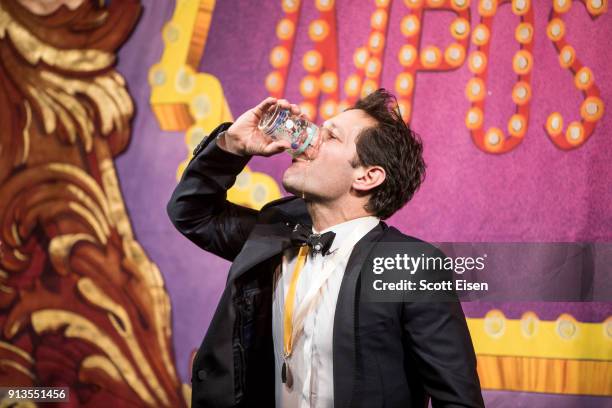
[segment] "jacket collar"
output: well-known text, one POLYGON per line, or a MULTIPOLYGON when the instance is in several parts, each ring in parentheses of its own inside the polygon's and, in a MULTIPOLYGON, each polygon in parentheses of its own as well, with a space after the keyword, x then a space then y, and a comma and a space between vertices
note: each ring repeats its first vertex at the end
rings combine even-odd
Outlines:
POLYGON ((256 265, 280 253, 291 245, 290 238, 291 232, 296 223, 310 224, 311 220, 308 214, 304 200, 296 197, 288 197, 272 203, 262 208, 258 221, 249 236, 242 250, 234 260, 229 272, 228 281, 233 281, 256 265))

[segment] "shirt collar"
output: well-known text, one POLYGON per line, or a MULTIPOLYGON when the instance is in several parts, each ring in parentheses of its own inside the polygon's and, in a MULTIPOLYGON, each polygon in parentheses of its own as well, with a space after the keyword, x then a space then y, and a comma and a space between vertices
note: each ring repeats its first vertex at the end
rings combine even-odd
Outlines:
MULTIPOLYGON (((346 239, 350 237, 351 234, 357 227, 362 225, 371 227, 366 231, 369 231, 380 223, 380 218, 373 216, 364 216, 340 223, 330 227, 318 233, 313 226, 313 233, 317 233, 322 234, 329 231, 333 231, 336 235, 330 248, 329 252, 332 252, 341 246, 346 239)), ((360 240, 363 237, 359 237, 360 240)))

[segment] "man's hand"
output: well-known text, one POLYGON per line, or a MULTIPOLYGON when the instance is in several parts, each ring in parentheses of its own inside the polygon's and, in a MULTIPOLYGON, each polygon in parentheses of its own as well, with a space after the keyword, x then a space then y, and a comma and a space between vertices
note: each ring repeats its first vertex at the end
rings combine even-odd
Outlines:
POLYGON ((290 104, 287 100, 268 97, 255 107, 242 114, 230 127, 225 133, 217 139, 217 144, 221 149, 240 156, 253 155, 270 156, 278 153, 290 148, 290 142, 283 140, 275 140, 258 129, 258 124, 265 111, 275 104, 279 105, 283 108, 290 109, 292 114, 301 115, 300 108, 294 104, 290 104))

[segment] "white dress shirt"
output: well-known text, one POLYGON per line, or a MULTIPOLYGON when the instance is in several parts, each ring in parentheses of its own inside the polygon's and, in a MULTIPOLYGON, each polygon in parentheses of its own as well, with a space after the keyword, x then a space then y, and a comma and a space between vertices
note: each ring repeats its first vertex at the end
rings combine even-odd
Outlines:
POLYGON ((321 288, 314 307, 305 318, 303 329, 293 344, 293 351, 288 361, 293 381, 291 389, 281 382, 281 369, 284 361, 283 344, 283 320, 285 299, 296 263, 298 248, 289 248, 283 254, 282 266, 274 277, 273 316, 272 326, 275 360, 275 395, 277 408, 333 408, 333 331, 336 302, 344 273, 352 248, 344 257, 334 256, 334 252, 348 240, 356 242, 381 222, 377 217, 367 216, 340 223, 319 233, 334 231, 336 235, 330 249, 330 253, 324 257, 320 254, 308 255, 304 266, 298 278, 295 295, 295 306, 296 310, 313 283, 313 276, 322 271, 327 262, 337 262, 329 278, 321 288), (351 236, 357 231, 359 236, 351 236))

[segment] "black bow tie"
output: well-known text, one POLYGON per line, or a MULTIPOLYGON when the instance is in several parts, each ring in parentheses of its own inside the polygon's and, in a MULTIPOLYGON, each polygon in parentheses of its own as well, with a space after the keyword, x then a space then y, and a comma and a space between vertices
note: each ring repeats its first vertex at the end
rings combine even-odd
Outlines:
POLYGON ((335 233, 331 231, 321 234, 313 234, 311 227, 300 224, 296 224, 291 234, 291 240, 292 244, 297 246, 308 245, 314 254, 320 253, 324 256, 327 254, 332 244, 335 237, 335 233))

